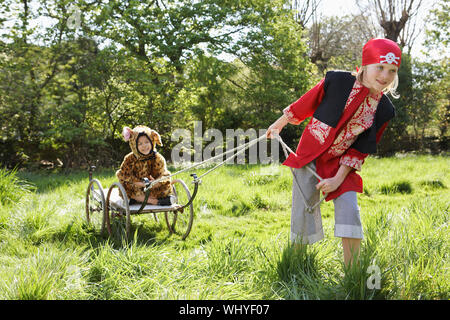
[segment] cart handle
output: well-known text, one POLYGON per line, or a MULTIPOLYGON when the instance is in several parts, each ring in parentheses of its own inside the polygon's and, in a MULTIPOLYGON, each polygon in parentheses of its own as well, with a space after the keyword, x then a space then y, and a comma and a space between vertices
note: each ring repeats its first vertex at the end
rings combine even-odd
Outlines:
POLYGON ((198 189, 199 184, 201 184, 201 179, 199 179, 195 173, 191 174, 191 175, 193 178, 192 184, 193 183, 195 184, 193 194, 192 194, 190 199, 189 202, 181 207, 180 210, 183 209, 188 206, 192 204, 193 201, 196 196, 198 189))
POLYGON ((93 172, 96 168, 96 166, 89 166, 89 183, 92 179, 93 172))
MULTIPOLYGON (((135 214, 139 214, 144 208, 147 204, 147 202, 150 192, 152 186, 150 185, 153 183, 148 180, 150 179, 144 178, 144 182, 146 186, 144 190, 145 190, 145 197, 139 209, 135 214)), ((201 179, 199 179, 195 173, 191 174, 193 178, 192 184, 193 183, 195 184, 193 193, 188 203, 182 206, 179 210, 183 209, 188 206, 192 203, 197 193, 198 189, 198 185, 202 183, 201 179)))

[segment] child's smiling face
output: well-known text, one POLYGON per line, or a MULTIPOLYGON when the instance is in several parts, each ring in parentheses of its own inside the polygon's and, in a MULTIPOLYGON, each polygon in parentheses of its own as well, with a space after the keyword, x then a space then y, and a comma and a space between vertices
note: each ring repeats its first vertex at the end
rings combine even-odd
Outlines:
POLYGON ((378 64, 371 64, 366 66, 366 71, 364 75, 364 81, 366 86, 371 89, 372 93, 376 93, 380 92, 394 81, 396 74, 397 76, 398 67, 394 65, 377 63, 378 64))
POLYGON ((137 141, 137 146, 138 150, 141 154, 146 155, 150 153, 152 149, 152 145, 149 139, 145 136, 140 136, 137 141))

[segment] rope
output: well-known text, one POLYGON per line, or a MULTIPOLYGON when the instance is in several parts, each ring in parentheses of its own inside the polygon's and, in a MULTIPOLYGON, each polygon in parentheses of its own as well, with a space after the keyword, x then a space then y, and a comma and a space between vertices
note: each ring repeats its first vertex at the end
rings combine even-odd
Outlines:
POLYGON ((252 146, 261 140, 261 139, 265 137, 265 134, 258 138, 251 141, 241 146, 238 147, 242 149, 243 150, 240 150, 233 155, 232 157, 228 158, 227 159, 208 171, 200 176, 199 179, 213 171, 224 164, 228 161, 236 157, 241 153, 243 152, 248 148, 252 146))
POLYGON ((199 179, 209 173, 226 163, 228 161, 234 158, 239 154, 243 152, 248 148, 264 138, 265 138, 265 134, 258 137, 260 138, 255 139, 235 148, 229 150, 219 155, 215 156, 193 165, 187 168, 181 170, 168 176, 163 177, 155 180, 152 180, 148 187, 144 188, 144 192, 150 188, 151 188, 157 183, 161 181, 166 180, 183 172, 188 171, 192 169, 202 165, 208 162, 218 159, 223 159, 223 156, 238 150, 234 156, 227 158, 216 166, 207 172, 201 175, 198 179, 199 179))
MULTIPOLYGON (((144 192, 153 187, 157 183, 161 181, 169 179, 174 176, 202 165, 208 162, 218 159, 223 159, 223 156, 235 151, 237 151, 234 155, 226 159, 197 178, 194 182, 198 181, 200 179, 236 157, 247 149, 266 137, 266 133, 257 138, 242 145, 227 151, 226 152, 193 165, 187 168, 181 170, 168 176, 163 177, 152 181, 144 190, 144 192)), ((312 206, 308 204, 295 175, 293 168, 290 168, 295 184, 299 191, 306 208, 309 213, 313 213, 313 210, 324 201, 328 194, 324 194, 324 195, 317 203, 312 206)), ((277 132, 272 131, 272 135, 278 140, 282 147, 286 158, 288 157, 288 153, 295 153, 285 143, 281 138, 277 132)), ((313 169, 306 165, 305 167, 315 176, 321 181, 322 179, 313 169)))
MULTIPOLYGON (((296 185, 304 203, 306 208, 307 212, 312 213, 314 209, 324 201, 328 194, 328 193, 324 194, 324 195, 317 203, 312 206, 311 206, 307 203, 306 198, 301 189, 298 181, 296 176, 295 176, 293 168, 290 167, 291 172, 293 176, 293 179, 296 185)), ((282 147, 285 154, 286 158, 288 157, 288 149, 290 153, 294 153, 284 142, 276 131, 272 131, 272 136, 273 136, 278 140, 282 147)), ((307 169, 315 176, 319 179, 319 181, 323 180, 314 170, 307 165, 305 165, 306 170, 307 169)))

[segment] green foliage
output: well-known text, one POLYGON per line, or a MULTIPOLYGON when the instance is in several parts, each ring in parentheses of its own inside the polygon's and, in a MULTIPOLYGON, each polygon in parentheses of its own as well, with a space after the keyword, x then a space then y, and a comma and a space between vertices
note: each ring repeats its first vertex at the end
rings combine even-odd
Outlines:
POLYGON ((450 4, 449 0, 443 0, 438 2, 436 7, 433 8, 430 12, 429 20, 429 24, 427 24, 427 31, 426 29, 427 37, 425 44, 428 47, 438 47, 442 46, 443 48, 447 47, 450 39, 449 27, 450 19, 449 14, 450 4))
POLYGON ((433 60, 429 62, 416 61, 414 64, 413 85, 413 90, 411 94, 411 110, 410 115, 412 131, 416 140, 420 142, 422 149, 425 145, 427 136, 437 137, 442 142, 448 140, 450 136, 449 128, 450 124, 450 116, 447 91, 449 75, 446 65, 446 60, 433 60))
MULTIPOLYGON (((68 22, 73 12, 68 10, 68 0, 50 0, 43 6, 26 6, 19 0, 8 0, 1 8, 0 26, 5 30, 0 39, 0 163, 10 168, 17 165, 38 168, 41 161, 51 161, 55 167, 75 168, 94 163, 106 166, 117 166, 129 149, 120 137, 123 126, 148 125, 160 133, 165 146, 161 151, 167 159, 175 143, 169 139, 176 128, 190 129, 193 121, 202 121, 204 130, 215 128, 224 133, 226 129, 264 129, 280 116, 282 109, 300 97, 329 69, 353 69, 360 59, 360 47, 365 40, 367 28, 360 29, 367 19, 364 15, 325 18, 317 25, 319 38, 319 53, 313 45, 316 34, 295 20, 289 1, 282 0, 172 1, 98 1, 94 4, 83 0, 73 2, 81 11, 81 24, 78 29, 70 28, 68 22), (50 22, 47 27, 32 26, 31 21, 39 16, 50 22), (325 65, 313 57, 317 52, 326 60, 325 65)), ((439 142, 438 151, 447 149, 449 124, 447 88, 448 78, 447 58, 422 63, 404 54, 400 71, 399 100, 394 100, 398 116, 389 124, 379 152, 385 154, 408 148, 427 149, 431 138, 439 142)), ((432 9, 426 45, 435 49, 448 38, 444 30, 448 22, 447 1, 432 9)), ((298 140, 302 126, 286 126, 284 140, 291 145, 298 140)))
POLYGON ((17 6, 10 16, 23 22, 11 27, 12 34, 1 39, 0 70, 0 109, 2 132, 2 150, 0 161, 8 166, 37 164, 41 159, 63 163, 63 167, 77 167, 96 161, 105 165, 117 165, 127 150, 120 137, 121 127, 146 124, 157 130, 169 148, 162 152, 170 153, 170 137, 175 127, 187 128, 193 120, 202 120, 204 128, 216 128, 223 131, 227 128, 267 127, 279 111, 281 105, 285 105, 307 89, 311 66, 308 61, 301 29, 293 22, 291 14, 283 8, 283 1, 246 1, 242 0, 222 1, 212 0, 196 2, 189 1, 167 2, 163 7, 159 2, 115 1, 101 2, 94 6, 82 0, 75 3, 82 13, 81 27, 77 30, 68 28, 67 1, 53 0, 37 10, 30 8, 27 15, 21 14, 24 6, 17 6), (46 29, 30 28, 28 19, 37 14, 53 18, 54 25, 46 29), (33 44, 35 38, 41 40, 40 45, 33 44), (223 55, 233 58, 219 59, 223 55))

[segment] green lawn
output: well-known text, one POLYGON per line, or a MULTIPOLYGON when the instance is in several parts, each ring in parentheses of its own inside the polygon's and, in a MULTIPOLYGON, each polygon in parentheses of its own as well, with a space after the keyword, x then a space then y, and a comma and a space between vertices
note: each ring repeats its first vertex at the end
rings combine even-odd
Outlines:
MULTIPOLYGON (((84 206, 88 178, 87 171, 67 174, 19 172, 14 175, 0 174, 0 299, 450 299, 448 210, 450 202, 450 159, 442 156, 408 156, 404 157, 368 158, 361 173, 364 181, 364 193, 358 195, 365 237, 362 243, 360 265, 352 270, 344 270, 340 238, 333 237, 334 215, 332 202, 321 204, 325 239, 307 248, 306 252, 295 251, 289 244, 292 175, 288 167, 280 166, 239 165, 222 167, 204 178, 194 205, 196 215, 191 233, 184 242, 177 234, 170 236, 161 214, 159 224, 149 215, 132 216, 134 238, 127 244, 100 234, 85 224, 84 206), (380 289, 369 289, 366 283, 371 274, 367 269, 375 264, 381 272, 380 289)), ((116 181, 113 170, 105 170, 93 174, 106 188, 116 181)), ((186 182, 192 181, 188 172, 180 175, 186 182)), ((208 169, 195 170, 199 175, 208 169)))

